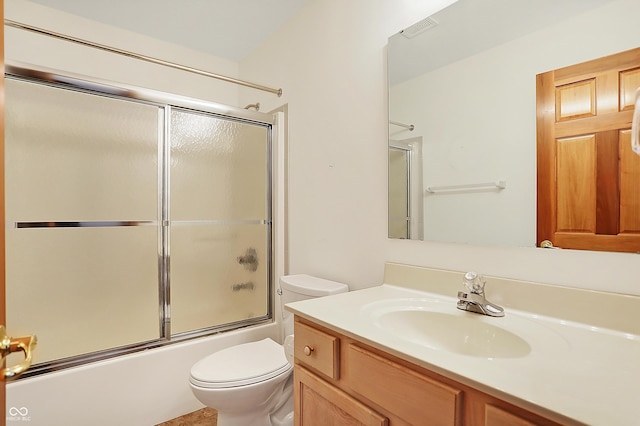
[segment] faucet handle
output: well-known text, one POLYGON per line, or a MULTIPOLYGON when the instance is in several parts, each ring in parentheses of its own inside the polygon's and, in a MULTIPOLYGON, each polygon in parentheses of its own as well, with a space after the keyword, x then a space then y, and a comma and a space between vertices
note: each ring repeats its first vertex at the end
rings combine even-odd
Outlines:
POLYGON ((467 291, 480 295, 484 294, 485 281, 483 277, 475 272, 471 271, 466 273, 465 273, 463 282, 467 291))

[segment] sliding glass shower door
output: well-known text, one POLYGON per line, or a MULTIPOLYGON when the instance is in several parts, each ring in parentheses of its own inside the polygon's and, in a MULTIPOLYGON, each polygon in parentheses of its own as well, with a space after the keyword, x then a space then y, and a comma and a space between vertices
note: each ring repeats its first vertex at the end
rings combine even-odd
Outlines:
POLYGON ((6 83, 6 208, 7 322, 15 333, 36 334, 39 339, 35 362, 43 362, 159 338, 158 316, 158 234, 156 226, 158 215, 158 107, 16 80, 8 79, 6 83))
POLYGON ((271 128, 268 124, 162 102, 105 93, 95 84, 88 89, 11 77, 6 80, 6 114, 7 324, 16 335, 36 334, 39 341, 31 374, 125 353, 270 319, 271 251, 271 128))
POLYGON ((171 198, 170 202, 171 220, 171 333, 175 334, 267 315, 269 266, 267 249, 270 245, 270 216, 268 176, 269 154, 270 150, 268 128, 235 121, 222 120, 214 116, 183 110, 172 109, 170 125, 171 157, 170 178, 171 198))

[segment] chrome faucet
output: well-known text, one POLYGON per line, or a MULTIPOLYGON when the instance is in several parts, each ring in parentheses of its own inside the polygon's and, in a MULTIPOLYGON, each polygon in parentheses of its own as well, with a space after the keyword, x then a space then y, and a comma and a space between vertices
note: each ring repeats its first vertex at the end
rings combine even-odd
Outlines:
POLYGON ((467 291, 458 291, 458 297, 457 308, 459 309, 495 317, 500 317, 504 316, 504 310, 503 308, 488 301, 485 297, 484 293, 485 281, 482 276, 474 272, 467 272, 464 276, 463 282, 467 291))

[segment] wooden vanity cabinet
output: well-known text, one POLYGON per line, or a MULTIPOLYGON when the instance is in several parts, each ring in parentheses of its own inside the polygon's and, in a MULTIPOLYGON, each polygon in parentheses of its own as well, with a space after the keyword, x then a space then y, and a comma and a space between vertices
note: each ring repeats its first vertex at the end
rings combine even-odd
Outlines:
POLYGON ((493 426, 560 425, 548 419, 450 379, 296 316, 295 323, 295 367, 294 371, 295 395, 295 426, 380 425, 401 426, 454 425, 493 426))

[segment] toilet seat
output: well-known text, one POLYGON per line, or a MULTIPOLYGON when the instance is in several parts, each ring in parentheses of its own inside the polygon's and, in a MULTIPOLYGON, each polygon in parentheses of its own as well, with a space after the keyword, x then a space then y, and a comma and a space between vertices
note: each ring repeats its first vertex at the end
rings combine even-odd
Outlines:
POLYGON ((192 366, 190 382, 197 386, 205 388, 229 388, 250 385, 270 379, 289 372, 292 367, 286 359, 283 347, 271 339, 267 338, 260 341, 247 343, 234 346, 209 355, 192 366))

